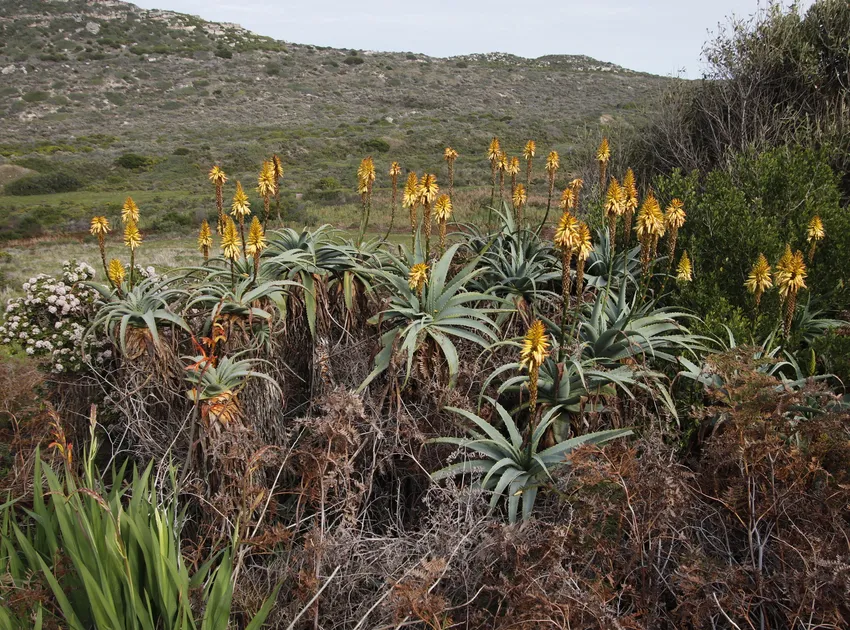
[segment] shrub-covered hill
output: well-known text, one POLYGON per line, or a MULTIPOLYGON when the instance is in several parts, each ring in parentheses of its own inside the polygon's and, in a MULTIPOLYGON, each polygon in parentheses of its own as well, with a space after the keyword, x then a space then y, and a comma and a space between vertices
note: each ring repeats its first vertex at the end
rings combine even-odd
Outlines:
POLYGON ((549 56, 533 60, 497 53, 442 59, 411 53, 387 53, 332 49, 272 40, 231 24, 219 24, 168 11, 145 10, 124 2, 7 0, 0 4, 0 158, 42 172, 61 168, 81 179, 84 191, 99 192, 117 190, 198 190, 200 172, 219 160, 235 177, 256 178, 253 168, 272 150, 281 154, 287 174, 283 188, 305 190, 327 177, 335 177, 338 186, 350 191, 357 162, 367 153, 388 163, 392 156, 405 156, 405 167, 419 170, 434 163, 449 140, 461 154, 457 175, 459 185, 479 180, 489 169, 480 149, 493 134, 505 139, 508 151, 515 154, 529 137, 566 155, 588 134, 595 134, 600 123, 637 120, 668 80, 579 56, 549 56), (125 152, 150 158, 146 168, 124 169, 114 163, 125 152))

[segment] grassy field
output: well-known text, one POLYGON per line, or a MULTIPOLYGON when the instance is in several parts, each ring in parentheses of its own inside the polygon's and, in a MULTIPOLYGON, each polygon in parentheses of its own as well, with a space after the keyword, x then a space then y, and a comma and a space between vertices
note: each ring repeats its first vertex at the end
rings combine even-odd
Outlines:
MULTIPOLYGON (((191 264, 201 259, 196 247, 196 229, 203 217, 215 217, 214 196, 196 196, 179 192, 128 191, 123 193, 102 193, 80 192, 12 198, 0 196, 0 213, 14 206, 26 216, 32 213, 36 216, 47 207, 53 213, 64 207, 66 212, 77 212, 77 231, 55 235, 6 241, 0 248, 6 255, 0 261, 0 271, 6 292, 15 292, 26 279, 38 273, 56 274, 61 270, 63 260, 75 259, 88 262, 99 269, 99 254, 96 239, 87 233, 88 222, 93 214, 99 211, 106 215, 115 229, 107 238, 107 257, 126 257, 126 251, 121 244, 120 225, 120 206, 126 195, 132 196, 141 208, 141 223, 145 240, 137 258, 140 264, 166 269, 191 264), (162 228, 161 222, 146 220, 144 207, 157 199, 164 199, 199 207, 193 212, 184 212, 185 224, 162 228)), ((285 225, 298 228, 329 224, 353 235, 358 229, 361 213, 359 204, 322 205, 316 202, 304 202, 295 208, 285 225)), ((384 236, 393 222, 391 240, 406 242, 409 231, 408 211, 398 206, 392 221, 390 190, 377 190, 375 194, 368 233, 372 236, 384 236)), ((470 188, 455 191, 454 222, 481 226, 488 221, 489 188, 470 188)), ((533 194, 524 215, 538 225, 544 218, 547 199, 544 194, 533 194)), ((258 201, 252 200, 255 211, 263 211, 258 201)), ((556 215, 555 209, 549 216, 550 225, 556 215)), ((270 229, 281 226, 272 219, 270 229)))

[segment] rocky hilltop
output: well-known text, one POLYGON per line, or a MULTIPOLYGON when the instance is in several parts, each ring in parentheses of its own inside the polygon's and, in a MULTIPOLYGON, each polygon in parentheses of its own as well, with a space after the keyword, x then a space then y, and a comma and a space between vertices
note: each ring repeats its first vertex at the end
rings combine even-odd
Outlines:
POLYGON ((530 136, 543 147, 555 147, 568 155, 573 140, 613 119, 632 120, 669 79, 636 72, 582 56, 548 56, 530 60, 498 52, 439 59, 412 52, 382 52, 337 49, 273 40, 232 24, 220 24, 171 11, 147 10, 116 0, 2 0, 0 14, 0 159, 44 171, 46 162, 80 173, 88 190, 139 189, 185 189, 210 160, 221 160, 234 174, 253 172, 259 160, 272 151, 281 153, 288 171, 287 186, 307 188, 328 175, 341 179, 365 153, 405 160, 412 168, 424 168, 449 142, 464 155, 478 156, 492 134, 504 138, 510 151, 530 136), (177 152, 185 158, 139 175, 114 170, 114 158, 129 151, 148 156, 154 165, 177 152))

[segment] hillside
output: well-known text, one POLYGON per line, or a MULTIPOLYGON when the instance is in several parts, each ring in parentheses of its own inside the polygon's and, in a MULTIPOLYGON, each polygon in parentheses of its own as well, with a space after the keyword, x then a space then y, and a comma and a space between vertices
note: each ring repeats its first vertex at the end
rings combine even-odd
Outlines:
MULTIPOLYGON (((0 159, 39 171, 65 170, 82 179, 83 192, 169 191, 190 192, 205 190, 202 175, 210 163, 219 160, 232 175, 251 178, 261 159, 275 151, 285 160, 287 190, 305 192, 316 186, 347 189, 356 161, 369 152, 381 162, 403 154, 408 168, 430 167, 449 142, 460 152, 458 184, 478 181, 488 165, 479 157, 490 136, 499 135, 513 152, 528 136, 569 156, 572 144, 607 121, 633 120, 667 80, 580 56, 549 56, 532 60, 496 53, 443 59, 416 54, 342 50, 271 40, 231 24, 218 24, 170 11, 149 11, 115 0, 4 0, 0 9, 0 159), (129 170, 115 166, 115 159, 128 151, 149 158, 143 168, 129 170)), ((50 199, 0 198, 4 215, 0 227, 7 235, 21 235, 22 211, 45 227, 72 228, 89 213, 85 194, 71 204, 53 209, 50 199)), ((162 200, 161 209, 185 213, 185 207, 162 200)))

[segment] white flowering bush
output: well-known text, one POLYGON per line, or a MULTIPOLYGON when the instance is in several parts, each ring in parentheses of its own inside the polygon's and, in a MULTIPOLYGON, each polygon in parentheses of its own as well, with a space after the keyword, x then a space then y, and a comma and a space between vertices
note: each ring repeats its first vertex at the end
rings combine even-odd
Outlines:
MULTIPOLYGON (((5 311, 5 318, 0 329, 0 344, 20 346, 28 355, 49 358, 49 370, 54 373, 80 372, 84 366, 82 342, 83 334, 96 310, 97 292, 83 283, 95 277, 95 270, 86 262, 64 261, 61 281, 47 274, 39 274, 22 285, 25 296, 9 299, 5 311)), ((94 362, 102 364, 111 357, 108 340, 88 339, 86 343, 86 352, 94 362)))

